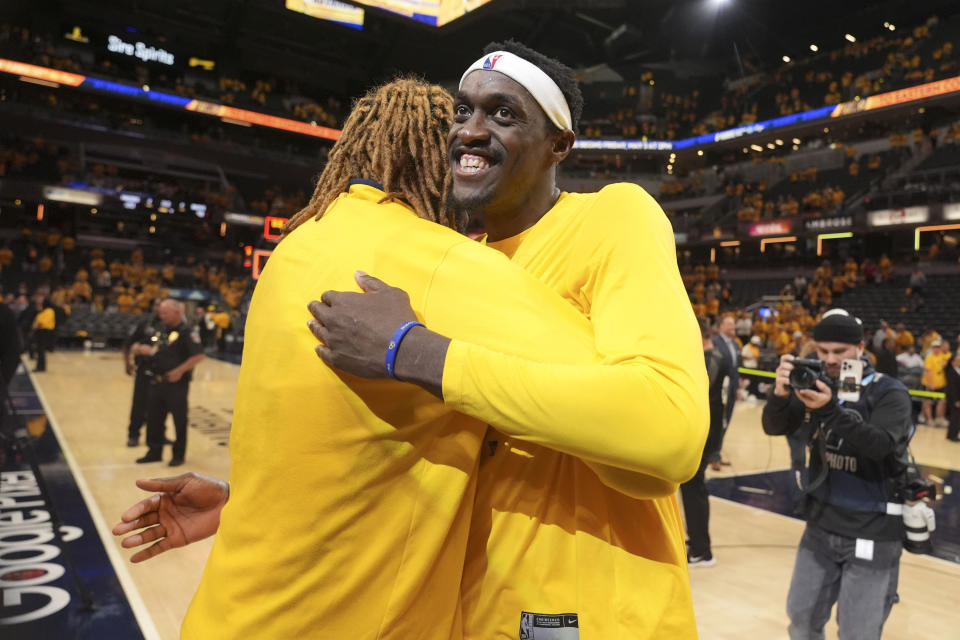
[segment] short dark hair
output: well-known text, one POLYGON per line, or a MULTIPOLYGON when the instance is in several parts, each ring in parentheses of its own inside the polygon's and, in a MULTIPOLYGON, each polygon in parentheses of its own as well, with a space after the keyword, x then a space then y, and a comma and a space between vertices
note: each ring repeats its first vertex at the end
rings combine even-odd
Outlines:
POLYGON ((714 327, 710 324, 709 320, 705 318, 698 318, 699 327, 702 338, 707 339, 711 339, 715 335, 715 331, 714 327))
POLYGON ((537 66, 553 80, 561 91, 568 104, 571 116, 572 129, 576 134, 582 113, 584 100, 573 70, 568 66, 533 49, 516 40, 511 39, 503 42, 491 42, 483 50, 484 55, 497 51, 506 51, 526 60, 537 66))

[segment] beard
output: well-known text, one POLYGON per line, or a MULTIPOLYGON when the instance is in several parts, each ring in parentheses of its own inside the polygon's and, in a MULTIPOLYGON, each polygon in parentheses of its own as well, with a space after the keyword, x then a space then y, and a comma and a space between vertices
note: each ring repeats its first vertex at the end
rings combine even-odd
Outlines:
POLYGON ((482 219, 484 210, 493 199, 495 193, 491 190, 486 192, 472 193, 465 197, 458 197, 453 190, 448 197, 447 206, 453 213, 461 232, 466 229, 468 223, 472 220, 482 219))

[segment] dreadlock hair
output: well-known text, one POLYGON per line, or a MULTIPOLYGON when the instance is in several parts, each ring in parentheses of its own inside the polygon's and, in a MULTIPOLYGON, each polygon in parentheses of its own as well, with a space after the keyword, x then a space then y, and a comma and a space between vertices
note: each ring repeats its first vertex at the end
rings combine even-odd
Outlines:
POLYGON ((420 217, 457 229, 459 220, 446 206, 451 180, 446 148, 452 113, 453 98, 443 88, 414 77, 398 77, 392 81, 372 89, 356 101, 331 152, 309 203, 289 220, 283 229, 283 238, 310 218, 318 220, 339 194, 346 190, 351 179, 362 178, 379 181, 387 195, 380 202, 402 199, 411 205, 420 217))
MULTIPOLYGON (((506 51, 526 60, 539 68, 556 83, 567 102, 571 113, 572 129, 576 134, 582 113, 584 101, 574 73, 570 67, 531 48, 518 41, 511 39, 503 42, 491 42, 483 50, 484 55, 499 51, 506 51)), ((549 125, 555 129, 555 125, 548 121, 549 125)))

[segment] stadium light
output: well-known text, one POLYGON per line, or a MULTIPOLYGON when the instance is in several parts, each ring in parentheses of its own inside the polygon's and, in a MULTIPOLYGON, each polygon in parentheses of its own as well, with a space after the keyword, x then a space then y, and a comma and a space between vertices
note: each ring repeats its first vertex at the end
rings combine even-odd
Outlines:
POLYGON ((853 237, 853 232, 840 232, 838 233, 819 234, 817 238, 817 256, 822 256, 822 245, 824 240, 834 239, 849 238, 853 237))
POLYGON ((809 47, 811 52, 818 52, 819 48, 816 44, 810 44, 810 46, 809 47))
POLYGON ((941 225, 918 227, 915 230, 915 251, 919 251, 920 247, 920 236, 921 232, 960 229, 960 224, 947 224, 945 225, 941 225))
POLYGON ((782 146, 784 143, 785 142, 781 139, 777 139, 776 138, 775 143, 778 146, 782 146))
POLYGON ((856 38, 852 35, 848 33, 844 36, 847 41, 851 43, 855 43, 856 42, 856 38))
POLYGON ((704 154, 703 150, 698 150, 697 155, 702 157, 704 154))
POLYGON ((760 152, 762 152, 764 148, 756 144, 753 144, 749 147, 755 151, 760 152))
POLYGON ((801 144, 802 141, 800 139, 795 137, 795 138, 792 139, 793 144, 797 145, 801 144))
POLYGON ((782 56, 782 61, 785 63, 789 63, 791 62, 791 58, 787 55, 783 55, 785 56, 782 56))
POLYGON ((784 237, 769 238, 761 239, 760 247, 761 253, 765 253, 765 248, 767 244, 782 243, 787 243, 796 242, 798 236, 788 236, 784 237))
POLYGON ((767 148, 773 150, 775 149, 775 145, 772 143, 768 143, 767 146, 767 148))

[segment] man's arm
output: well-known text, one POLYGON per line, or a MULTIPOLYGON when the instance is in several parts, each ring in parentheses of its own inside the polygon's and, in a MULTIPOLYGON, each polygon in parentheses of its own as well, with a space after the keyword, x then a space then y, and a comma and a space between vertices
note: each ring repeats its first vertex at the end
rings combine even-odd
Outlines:
MULTIPOLYGON (((699 331, 676 268, 675 245, 669 223, 649 196, 648 201, 625 211, 589 212, 617 219, 603 234, 589 257, 591 270, 584 294, 590 301, 590 317, 599 364, 548 363, 501 352, 495 348, 461 340, 450 340, 420 329, 412 330, 398 352, 397 376, 435 392, 439 387, 446 402, 461 411, 485 421, 506 434, 574 455, 589 463, 597 463, 654 477, 662 488, 688 480, 698 466, 708 426, 707 383, 699 331), (423 353, 440 353, 447 344, 442 367, 423 353)), ((384 378, 382 366, 384 349, 396 327, 413 317, 407 304, 405 315, 390 314, 381 308, 377 314, 356 314, 350 305, 360 302, 354 294, 324 294, 324 309, 312 308, 319 321, 320 357, 351 374, 384 378), (341 302, 348 305, 336 312, 341 302)), ((463 290, 463 281, 445 279, 444 270, 437 270, 425 310, 449 305, 463 290)), ((563 342, 556 343, 557 362, 563 362, 563 342)))
POLYGON ((698 468, 709 425, 708 388, 702 339, 677 267, 673 229, 657 203, 637 186, 617 185, 605 189, 592 208, 582 212, 570 255, 585 262, 579 295, 584 301, 600 363, 559 365, 532 362, 454 339, 447 353, 442 385, 445 402, 470 415, 483 419, 509 435, 569 453, 587 461, 645 474, 673 484, 687 481, 698 468))
POLYGON ((142 336, 144 326, 143 322, 138 322, 130 332, 122 345, 122 354, 126 375, 132 375, 135 370, 135 367, 132 358, 134 345, 137 344, 142 336))
POLYGON ((767 435, 787 435, 792 433, 802 424, 806 412, 803 403, 795 397, 789 386, 789 376, 794 367, 793 362, 794 356, 788 354, 781 357, 777 370, 773 389, 770 394, 762 412, 762 424, 764 431, 767 435))
POLYGON ((813 414, 822 420, 825 427, 831 429, 846 440, 863 455, 874 460, 881 460, 908 442, 911 419, 911 402, 908 393, 902 389, 893 389, 882 396, 873 407, 869 423, 864 421, 862 416, 854 410, 845 408, 832 401, 822 408, 814 410, 813 414))
POLYGON ((184 374, 193 369, 198 364, 205 359, 205 354, 201 353, 192 356, 178 366, 166 373, 167 380, 171 382, 176 382, 180 380, 184 374))
MULTIPOLYGON (((409 304, 409 298, 402 290, 388 286, 375 278, 361 274, 356 279, 366 294, 361 296, 325 294, 323 303, 316 301, 310 303, 309 308, 314 317, 308 324, 320 344, 314 349, 329 366, 363 377, 384 377, 383 348, 374 345, 388 341, 392 329, 416 318, 409 304), (330 345, 343 345, 334 350, 330 345)), ((399 345, 395 373, 398 379, 416 384, 443 399, 441 385, 447 349, 451 342, 449 338, 420 327, 413 327, 399 345)), ((583 460, 607 486, 638 499, 662 497, 676 493, 679 483, 590 460, 583 460)), ((558 344, 565 343, 558 335, 558 344)))

